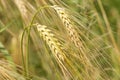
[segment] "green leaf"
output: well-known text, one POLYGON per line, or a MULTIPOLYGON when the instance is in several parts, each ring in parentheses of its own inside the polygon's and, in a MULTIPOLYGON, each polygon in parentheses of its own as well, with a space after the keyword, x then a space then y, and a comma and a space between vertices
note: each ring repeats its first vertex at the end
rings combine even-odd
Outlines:
POLYGON ((9 61, 13 62, 13 61, 10 54, 9 53, 5 48, 3 44, 0 42, 0 51, 1 53, 0 54, 4 55, 5 58, 9 61))
POLYGON ((14 21, 10 21, 12 22, 8 23, 5 27, 2 22, 0 22, 0 26, 4 26, 1 30, 0 28, 0 33, 2 33, 4 31, 13 24, 14 21))

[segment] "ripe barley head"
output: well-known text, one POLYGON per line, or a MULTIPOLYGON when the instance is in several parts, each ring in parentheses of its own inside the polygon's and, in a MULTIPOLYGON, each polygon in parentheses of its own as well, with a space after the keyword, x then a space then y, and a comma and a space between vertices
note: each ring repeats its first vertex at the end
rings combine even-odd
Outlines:
POLYGON ((71 40, 75 45, 75 46, 80 48, 81 46, 82 48, 82 43, 79 38, 78 32, 77 32, 72 24, 72 23, 69 18, 67 14, 65 12, 64 8, 59 7, 55 5, 56 6, 52 6, 56 11, 58 14, 63 23, 64 24, 69 35, 71 40))
POLYGON ((40 34, 40 36, 45 40, 43 41, 47 41, 46 42, 53 54, 55 58, 58 63, 58 64, 62 71, 65 78, 67 79, 69 75, 70 78, 71 74, 70 73, 64 64, 65 60, 64 62, 65 56, 65 55, 62 51, 62 50, 59 45, 60 45, 60 44, 56 38, 55 39, 54 34, 51 33, 51 30, 45 28, 48 26, 37 24, 35 25, 37 25, 37 29, 40 34))
POLYGON ((15 3, 18 7, 23 17, 27 16, 27 10, 25 6, 25 2, 22 0, 15 0, 15 3))
POLYGON ((67 31, 71 41, 73 42, 76 47, 80 49, 81 53, 81 57, 83 57, 84 56, 85 58, 84 46, 83 45, 81 40, 80 40, 78 32, 75 30, 74 26, 69 18, 67 14, 66 14, 64 9, 55 5, 56 6, 52 6, 52 8, 54 8, 58 14, 59 16, 66 28, 66 32, 67 31))
POLYGON ((55 37, 54 39, 54 35, 50 32, 50 30, 45 28, 48 26, 37 24, 37 30, 39 31, 41 38, 42 36, 44 40, 45 40, 49 47, 52 52, 53 54, 54 52, 54 55, 57 59, 64 60, 63 56, 60 54, 62 53, 58 45, 58 41, 55 37))

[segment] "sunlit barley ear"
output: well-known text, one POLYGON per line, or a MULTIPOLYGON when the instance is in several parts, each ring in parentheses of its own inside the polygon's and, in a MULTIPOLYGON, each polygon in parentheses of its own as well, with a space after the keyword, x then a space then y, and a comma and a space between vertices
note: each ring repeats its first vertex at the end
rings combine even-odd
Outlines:
POLYGON ((58 40, 57 42, 57 39, 55 39, 53 34, 51 33, 49 29, 46 29, 47 26, 43 25, 37 24, 37 30, 39 31, 41 38, 42 36, 44 40, 45 40, 49 47, 52 52, 53 54, 54 52, 54 56, 60 60, 64 61, 64 59, 62 55, 60 54, 62 53, 58 45, 57 44, 58 40), (60 56, 62 57, 59 57, 60 56))
POLYGON ((26 7, 26 4, 24 0, 14 0, 14 1, 20 12, 23 19, 27 24, 29 20, 28 19, 28 11, 26 7))
POLYGON ((82 48, 82 43, 79 38, 79 36, 76 30, 75 30, 73 25, 65 11, 64 8, 59 7, 56 5, 51 7, 54 8, 58 14, 63 23, 64 24, 69 35, 71 40, 75 45, 75 46, 80 48, 81 46, 82 48))
POLYGON ((26 10, 25 4, 23 0, 14 0, 19 9, 23 16, 24 18, 27 14, 26 15, 27 12, 27 8, 26 10))
POLYGON ((25 78, 20 74, 16 72, 16 68, 15 70, 11 65, 11 64, 6 61, 2 60, 0 60, 0 80, 25 80, 25 78))
POLYGON ((80 56, 83 57, 83 54, 85 58, 84 51, 84 47, 81 40, 79 39, 79 35, 77 31, 75 29, 73 24, 70 20, 64 9, 64 8, 59 7, 56 5, 51 7, 54 8, 58 14, 59 16, 66 28, 66 32, 67 31, 71 41, 73 42, 76 47, 80 49, 82 55, 80 56))
POLYGON ((45 42, 46 40, 46 42, 53 54, 56 60, 60 67, 62 72, 63 72, 64 77, 67 79, 68 74, 70 77, 70 74, 66 67, 64 66, 63 61, 64 63, 64 58, 65 56, 61 49, 59 45, 60 45, 60 44, 56 38, 55 38, 54 34, 51 33, 51 30, 47 29, 47 26, 43 25, 41 25, 37 23, 38 24, 34 24, 37 26, 37 29, 40 35, 43 39, 45 42))

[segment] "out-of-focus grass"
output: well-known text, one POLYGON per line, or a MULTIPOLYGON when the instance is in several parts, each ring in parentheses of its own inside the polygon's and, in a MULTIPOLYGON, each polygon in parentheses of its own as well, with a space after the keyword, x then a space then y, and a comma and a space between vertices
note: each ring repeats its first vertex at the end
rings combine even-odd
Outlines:
POLYGON ((12 80, 39 80, 72 80, 70 79, 77 80, 119 80, 120 78, 119 74, 120 74, 120 45, 120 9, 119 0, 76 0, 31 0, 0 0, 0 43, 2 43, 0 46, 0 63, 11 64, 15 67, 9 69, 7 65, 5 66, 0 65, 0 79, 5 80, 9 79, 12 80), (62 62, 62 67, 61 65, 54 56, 54 54, 51 50, 50 46, 48 46, 48 43, 44 41, 44 38, 40 37, 36 29, 35 23, 38 23, 42 25, 46 25, 48 29, 46 30, 50 30, 56 39, 58 39, 60 48, 64 54, 65 61, 62 62), (55 10, 49 6, 53 6, 57 5, 62 8, 65 8, 66 13, 71 21, 76 32, 79 34, 80 40, 83 45, 82 49, 77 48, 74 44, 70 39, 65 26, 64 25, 55 10), (81 58, 80 56, 82 52, 86 55, 88 62, 84 60, 83 55, 81 58), (43 7, 47 5, 49 7, 43 7), (36 11, 37 15, 35 16, 36 11), (7 53, 7 58, 6 56, 7 53))

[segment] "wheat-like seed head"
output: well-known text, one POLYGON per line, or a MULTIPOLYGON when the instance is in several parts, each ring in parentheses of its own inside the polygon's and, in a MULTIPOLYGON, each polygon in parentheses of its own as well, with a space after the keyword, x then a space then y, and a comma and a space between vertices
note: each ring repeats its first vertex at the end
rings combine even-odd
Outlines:
POLYGON ((58 45, 58 41, 55 37, 54 39, 54 35, 50 32, 50 30, 45 28, 48 26, 37 24, 37 29, 39 32, 41 37, 42 35, 43 38, 49 46, 52 52, 53 54, 54 52, 54 55, 56 58, 61 60, 64 61, 64 57, 61 55, 62 51, 60 49, 58 45))
POLYGON ((21 74, 17 73, 15 68, 13 68, 13 65, 7 61, 5 60, 0 60, 0 80, 25 80, 25 79, 21 74))
POLYGON ((0 80, 15 80, 15 78, 11 76, 10 76, 8 72, 10 71, 6 69, 5 68, 0 66, 0 80))
POLYGON ((45 40, 49 47, 56 59, 65 77, 71 76, 70 72, 68 70, 65 66, 64 63, 65 61, 64 60, 66 57, 64 53, 63 53, 61 48, 59 47, 60 43, 58 41, 54 36, 55 35, 51 33, 51 30, 45 28, 48 26, 37 24, 36 23, 37 27, 38 32, 39 31, 41 38, 42 36, 44 40, 45 40))
MULTIPOLYGON (((82 41, 80 41, 78 33, 75 29, 74 26, 70 20, 64 9, 64 8, 59 7, 56 5, 51 7, 54 8, 58 14, 59 16, 66 28, 66 32, 67 31, 71 41, 73 42, 76 47, 80 49, 81 53, 81 58, 84 58, 82 59, 85 60, 85 58, 82 57, 86 57, 85 56, 84 51, 83 52, 84 47, 82 43, 82 41)), ((86 60, 86 61, 87 61, 88 60, 86 60)))
POLYGON ((28 5, 26 1, 24 0, 14 0, 15 3, 19 10, 21 14, 22 19, 24 20, 25 24, 28 24, 29 22, 31 17, 29 12, 27 8, 28 5))
POLYGON ((25 17, 27 14, 27 10, 25 6, 25 4, 23 0, 14 0, 20 11, 23 17, 25 17))
POLYGON ((60 18, 65 26, 68 33, 72 42, 74 43, 76 47, 81 47, 82 46, 82 42, 79 40, 79 36, 77 32, 74 28, 71 21, 70 20, 68 16, 65 12, 64 8, 59 7, 56 5, 51 7, 54 8, 58 14, 60 18))

